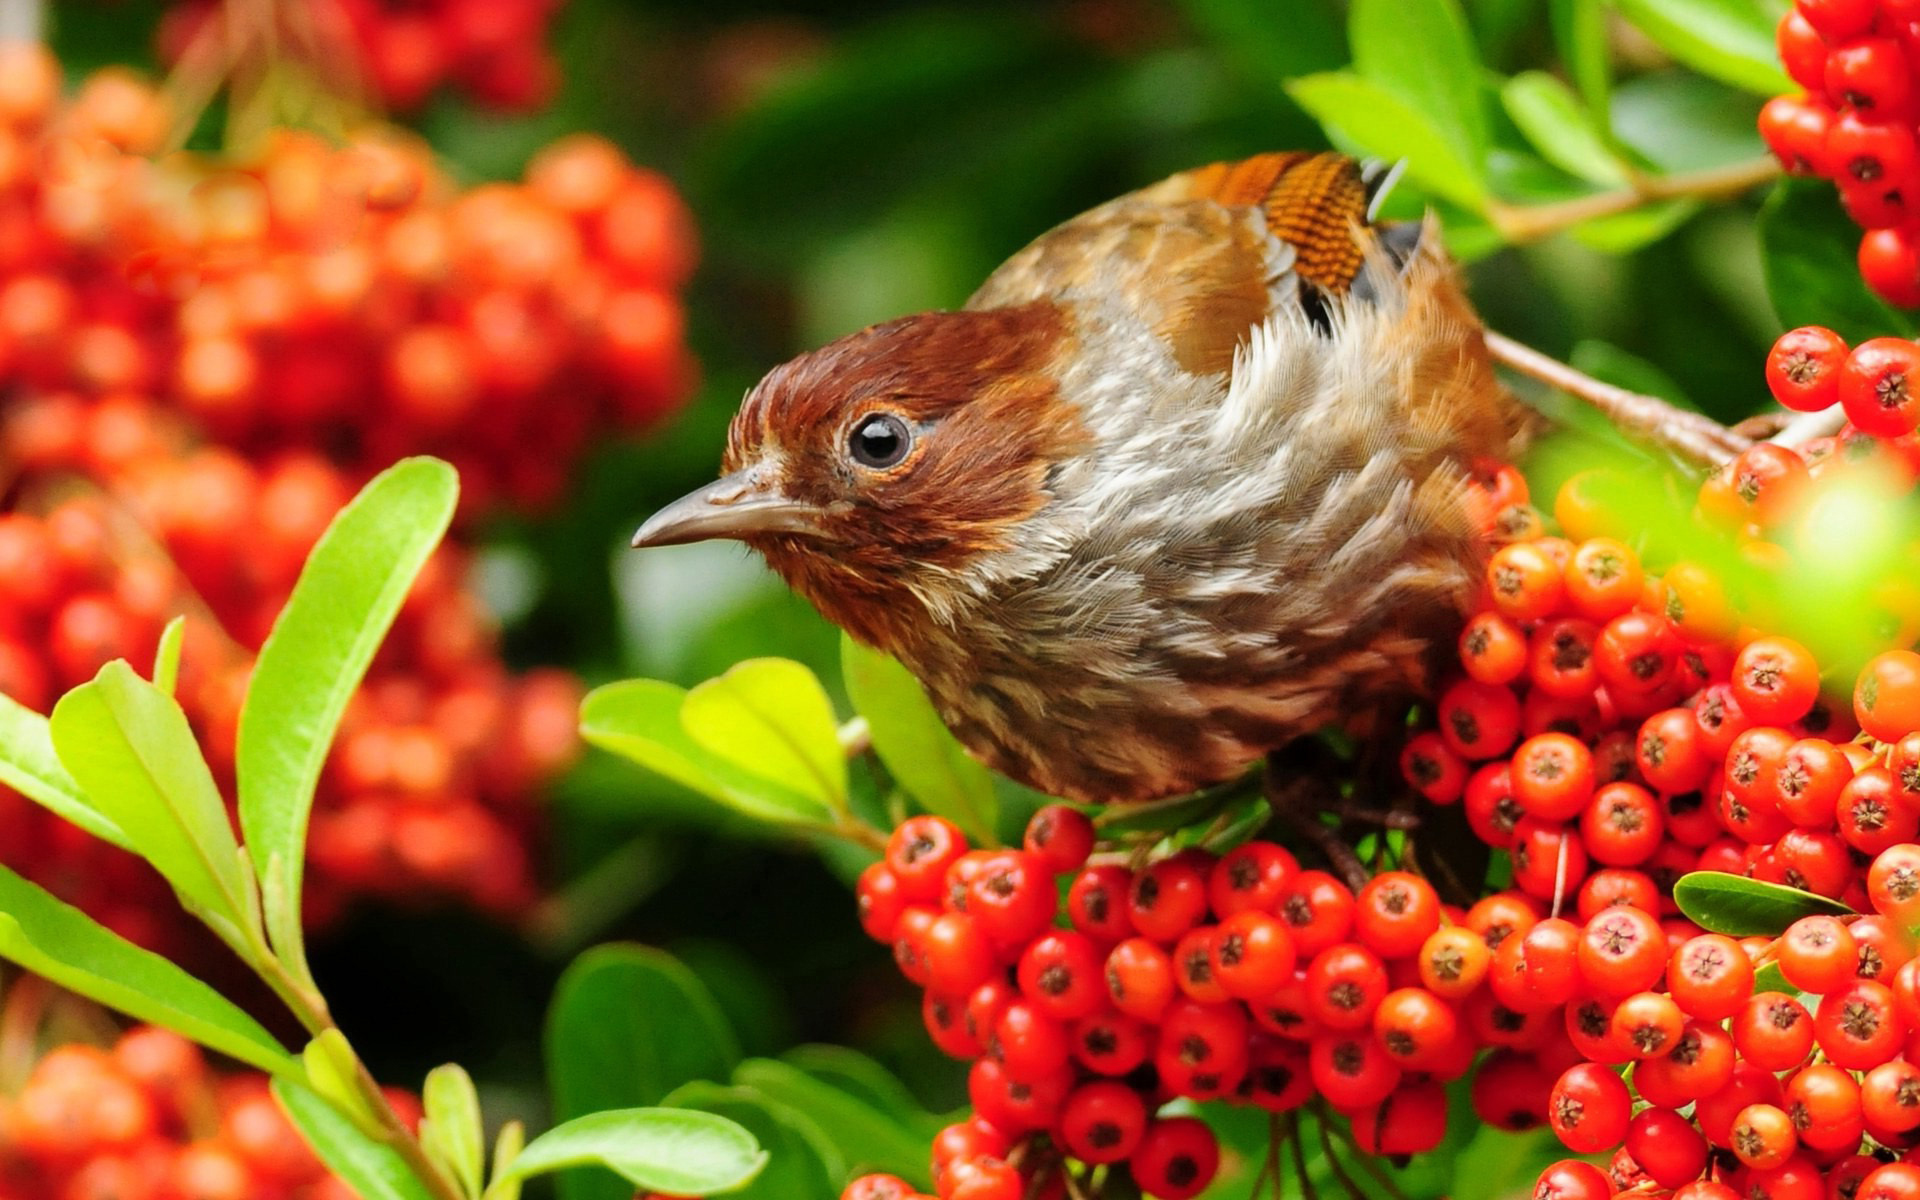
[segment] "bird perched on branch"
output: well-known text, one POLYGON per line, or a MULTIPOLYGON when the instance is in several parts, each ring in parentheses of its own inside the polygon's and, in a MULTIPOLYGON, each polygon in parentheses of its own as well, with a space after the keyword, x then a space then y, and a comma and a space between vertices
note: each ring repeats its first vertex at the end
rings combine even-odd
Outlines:
POLYGON ((1488 548, 1465 502, 1476 463, 1508 459, 1532 422, 1495 376, 1479 322, 1462 294, 1433 223, 1374 224, 1371 209, 1382 178, 1337 153, 1276 153, 1191 170, 1103 205, 1044 234, 995 271, 960 311, 916 314, 859 331, 774 369, 748 394, 732 424, 721 479, 654 514, 633 539, 637 547, 737 537, 851 635, 898 657, 919 679, 959 740, 986 763, 1045 793, 1105 803, 1153 799, 1226 779, 1295 737, 1425 690, 1478 586, 1488 548))

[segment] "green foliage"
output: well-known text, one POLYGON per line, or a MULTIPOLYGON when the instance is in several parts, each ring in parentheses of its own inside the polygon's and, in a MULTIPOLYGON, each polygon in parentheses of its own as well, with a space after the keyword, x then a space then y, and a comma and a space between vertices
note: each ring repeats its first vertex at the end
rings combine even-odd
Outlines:
POLYGON ((453 469, 436 459, 405 459, 374 478, 336 517, 311 553, 290 598, 258 655, 240 716, 236 760, 239 818, 262 889, 267 922, 274 946, 300 977, 307 974, 299 918, 307 820, 319 775, 339 720, 412 585, 451 520, 459 488, 453 469))
POLYGON ((1732 936, 1777 936, 1796 920, 1808 915, 1850 915, 1853 911, 1841 902, 1803 890, 1720 872, 1698 871, 1685 875, 1674 884, 1674 899, 1685 916, 1703 929, 1732 936))
POLYGON ((641 1189, 685 1195, 732 1192, 747 1183, 765 1166, 767 1155, 742 1126, 712 1113, 672 1108, 632 1108, 598 1112, 571 1120, 532 1140, 497 1176, 498 1181, 522 1180, 530 1176, 583 1165, 601 1165, 641 1189))
POLYGON ((838 1149, 804 1112, 742 1087, 728 1087, 697 1080, 675 1090, 667 1099, 674 1107, 698 1110, 729 1118, 748 1130, 768 1153, 767 1169, 735 1195, 742 1200, 835 1200, 840 1195, 842 1182, 852 1176, 838 1149))
POLYGON ((123 849, 131 848, 126 834, 88 798, 61 763, 54 746, 48 719, 4 695, 0 695, 0 783, 13 789, 86 832, 123 849))
POLYGON ((1612 0, 1619 12, 1663 49, 1700 73, 1763 96, 1792 91, 1795 86, 1779 65, 1774 44, 1774 28, 1780 12, 1755 0, 1612 0))
POLYGON ((363 1200, 432 1200, 432 1195, 396 1150, 364 1131, 318 1092, 290 1078, 277 1079, 272 1089, 276 1100, 322 1161, 360 1194, 363 1200))
POLYGON ((681 705, 680 721, 688 736, 710 755, 748 773, 789 786, 821 810, 832 813, 845 810, 848 792, 847 771, 831 703, 815 675, 803 665, 784 659, 759 659, 743 662, 690 690, 681 705))
POLYGON ((423 1115, 420 1134, 423 1150, 457 1182, 468 1196, 477 1196, 481 1191, 485 1161, 485 1134, 478 1094, 471 1077, 458 1064, 446 1064, 428 1073, 422 1089, 423 1115))
POLYGON ((992 844, 996 839, 997 805, 991 774, 965 751, 940 719, 917 680, 895 660, 842 635, 842 675, 855 708, 866 718, 875 753, 894 778, 925 810, 953 821, 978 844, 992 844))
POLYGON ((1859 232, 1839 206, 1833 187, 1821 181, 1785 181, 1775 187, 1760 215, 1759 230, 1769 298, 1783 328, 1816 323, 1833 329, 1853 343, 1875 336, 1913 334, 1915 326, 1910 317, 1891 308, 1868 290, 1854 266, 1859 232))
MULTIPOLYGON (((546 1055, 553 1110, 562 1120, 598 1111, 654 1105, 688 1080, 725 1078, 739 1058, 734 1035, 706 987, 678 961, 658 951, 639 946, 608 945, 584 953, 564 972, 550 1005, 546 1028, 546 1055)), ((560 1190, 568 1200, 615 1200, 627 1194, 606 1176, 577 1170, 561 1176, 560 1190)))

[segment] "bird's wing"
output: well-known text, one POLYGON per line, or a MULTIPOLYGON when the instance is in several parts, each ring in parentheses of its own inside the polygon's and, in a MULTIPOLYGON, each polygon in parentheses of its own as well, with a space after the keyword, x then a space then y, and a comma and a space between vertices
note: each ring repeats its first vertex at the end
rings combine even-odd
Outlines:
POLYGON ((1181 366, 1200 375, 1230 371, 1236 351, 1279 305, 1300 305, 1312 315, 1330 297, 1350 291, 1376 238, 1367 210, 1377 182, 1352 159, 1335 153, 1285 152, 1196 168, 1093 209, 1041 236, 998 269, 969 300, 968 308, 992 308, 1045 300, 1070 303, 1083 295, 1123 305, 1164 340, 1181 366))

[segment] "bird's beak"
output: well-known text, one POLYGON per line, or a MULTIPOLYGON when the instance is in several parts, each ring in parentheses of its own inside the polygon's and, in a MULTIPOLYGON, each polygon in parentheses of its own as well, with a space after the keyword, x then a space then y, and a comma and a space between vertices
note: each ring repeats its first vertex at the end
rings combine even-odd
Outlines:
POLYGON ((632 538, 633 548, 673 545, 719 538, 742 538, 762 534, 820 535, 824 513, 816 506, 785 495, 762 469, 748 468, 728 475, 667 505, 647 519, 632 538))

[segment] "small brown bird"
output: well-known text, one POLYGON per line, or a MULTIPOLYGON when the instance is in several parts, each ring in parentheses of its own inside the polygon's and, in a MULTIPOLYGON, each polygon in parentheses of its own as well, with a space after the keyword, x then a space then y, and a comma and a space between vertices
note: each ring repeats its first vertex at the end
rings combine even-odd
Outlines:
POLYGON ((917 314, 874 326, 775 368, 747 396, 731 427, 721 479, 654 514, 633 538, 635 547, 738 537, 852 636, 898 657, 920 680, 959 740, 986 763, 1045 793, 1098 803, 1146 800, 1221 781, 1298 736, 1424 690, 1475 592, 1488 549, 1465 503, 1475 464, 1509 457, 1531 418, 1495 378, 1479 322, 1462 294, 1433 223, 1374 224, 1370 211, 1381 177, 1334 153, 1275 153, 1189 171, 1101 206, 1044 234, 993 273, 960 311, 917 314))

